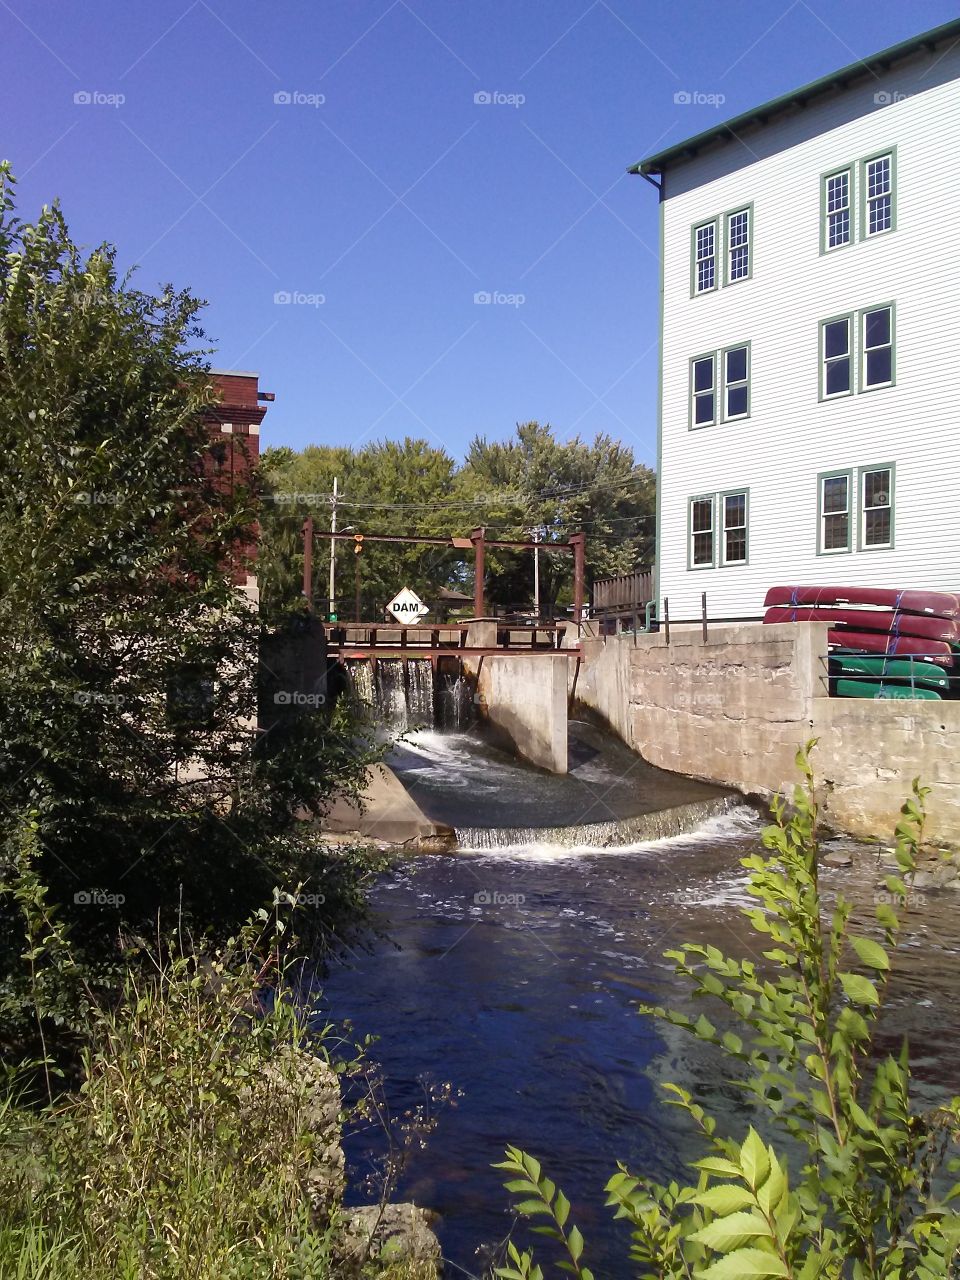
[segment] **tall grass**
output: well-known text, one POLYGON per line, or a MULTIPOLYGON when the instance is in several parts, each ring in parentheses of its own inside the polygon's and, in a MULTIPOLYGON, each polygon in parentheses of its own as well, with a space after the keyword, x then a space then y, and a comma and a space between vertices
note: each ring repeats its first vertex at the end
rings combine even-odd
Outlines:
MULTIPOLYGON (((338 1161, 338 1094, 323 1040, 310 1031, 309 1012, 289 997, 288 977, 274 942, 250 928, 220 951, 202 952, 176 937, 153 950, 149 965, 132 968, 114 1008, 93 1002, 79 1090, 31 1107, 9 1087, 0 1109, 0 1277, 112 1280, 296 1280, 372 1273, 369 1261, 353 1252, 341 1218, 341 1178, 338 1161)), ((408 1266, 410 1280, 434 1273, 408 1266)))

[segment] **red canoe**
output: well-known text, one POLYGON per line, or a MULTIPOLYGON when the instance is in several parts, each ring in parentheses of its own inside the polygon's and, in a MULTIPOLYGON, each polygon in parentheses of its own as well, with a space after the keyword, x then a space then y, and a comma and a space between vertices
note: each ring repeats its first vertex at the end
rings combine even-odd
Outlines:
POLYGON ((904 635, 894 636, 875 633, 851 631, 838 628, 828 631, 828 641, 831 646, 871 652, 891 656, 897 655, 918 657, 945 667, 952 667, 955 655, 949 643, 904 635))
POLYGON ((765 611, 764 621, 768 623, 804 621, 816 621, 842 624, 863 631, 874 631, 890 635, 915 636, 925 640, 960 641, 960 621, 932 616, 864 609, 802 607, 770 607, 765 611))
POLYGON ((947 618, 960 617, 960 596, 954 594, 912 589, 905 590, 842 586, 773 586, 766 592, 764 607, 790 605, 854 605, 873 605, 910 613, 926 614, 947 618))

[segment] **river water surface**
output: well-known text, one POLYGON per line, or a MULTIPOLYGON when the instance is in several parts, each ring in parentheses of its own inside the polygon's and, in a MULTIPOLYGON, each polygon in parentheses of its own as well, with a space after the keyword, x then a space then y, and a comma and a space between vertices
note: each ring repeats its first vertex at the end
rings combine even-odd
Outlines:
MULTIPOLYGON (((686 941, 711 942, 730 954, 755 957, 760 947, 739 910, 748 903, 741 857, 759 848, 760 817, 742 806, 705 822, 690 835, 602 850, 536 844, 411 858, 383 876, 372 894, 383 935, 333 969, 325 983, 325 1000, 334 1019, 351 1019, 356 1033, 377 1036, 373 1054, 383 1065, 391 1111, 396 1115, 424 1101, 424 1081, 450 1082, 459 1097, 443 1111, 425 1150, 414 1150, 397 1196, 435 1210, 449 1275, 480 1275, 490 1250, 509 1230, 508 1198, 492 1165, 511 1142, 535 1154, 571 1199, 595 1276, 623 1280, 630 1276, 626 1231, 603 1206, 603 1185, 621 1160, 634 1171, 667 1176, 701 1153, 682 1114, 658 1099, 658 1085, 670 1080, 696 1090, 740 1137, 750 1118, 714 1051, 636 1012, 640 1001, 690 1009, 687 991, 661 953, 686 941)), ((884 1016, 884 1049, 909 1034, 921 1101, 960 1091, 960 1072, 954 1049, 960 1029, 957 970, 960 936, 953 891, 930 892, 914 914, 884 1016)), ((854 867, 823 871, 826 896, 842 889, 865 921, 871 918, 880 873, 877 849, 851 847, 854 867)), ((354 1184, 361 1182, 382 1144, 365 1132, 346 1143, 354 1184)))

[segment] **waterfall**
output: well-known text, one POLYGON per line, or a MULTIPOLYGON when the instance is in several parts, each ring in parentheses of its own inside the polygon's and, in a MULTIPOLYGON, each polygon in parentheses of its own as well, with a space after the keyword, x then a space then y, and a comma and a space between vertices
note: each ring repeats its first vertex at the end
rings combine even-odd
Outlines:
POLYGON ((463 674, 459 664, 435 671, 430 658, 412 658, 347 659, 345 665, 350 688, 355 701, 376 720, 398 733, 414 729, 437 727, 456 731, 468 727, 474 720, 473 685, 463 674))
POLYGON ((376 699, 373 677, 370 663, 366 660, 348 660, 345 664, 351 692, 354 699, 360 706, 362 710, 368 711, 374 707, 376 699))
POLYGON ((741 796, 722 796, 713 799, 696 801, 626 818, 579 825, 551 827, 456 827, 458 848, 474 850, 492 850, 534 845, 550 845, 568 848, 604 848, 646 842, 693 832, 707 819, 727 812, 744 803, 741 796))
POLYGON ((378 719, 388 725, 393 731, 404 732, 408 727, 407 698, 403 659, 395 658, 381 658, 376 662, 375 686, 376 694, 374 703, 378 719))
POLYGON ((473 683, 459 671, 442 671, 438 672, 437 703, 437 727, 450 730, 462 730, 470 726, 475 718, 474 689, 473 683))
POLYGON ((432 728, 434 724, 434 676, 432 662, 428 659, 409 659, 406 664, 407 692, 406 703, 408 728, 432 728))

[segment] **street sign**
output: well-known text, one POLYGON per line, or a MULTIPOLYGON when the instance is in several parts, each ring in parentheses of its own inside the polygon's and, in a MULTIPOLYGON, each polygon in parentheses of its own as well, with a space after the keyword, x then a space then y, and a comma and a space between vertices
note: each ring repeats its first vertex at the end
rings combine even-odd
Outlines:
POLYGON ((414 623, 427 614, 429 609, 411 589, 404 587, 389 603, 386 608, 399 622, 414 623))

